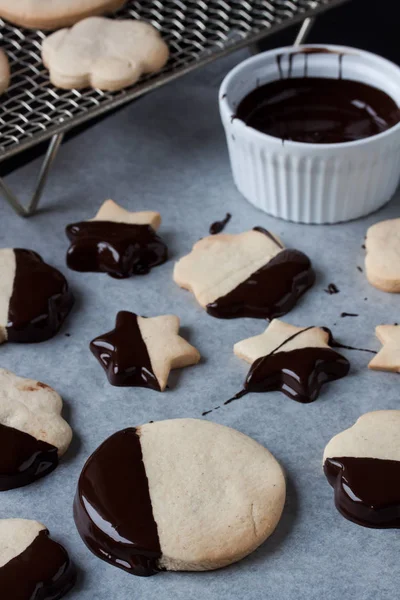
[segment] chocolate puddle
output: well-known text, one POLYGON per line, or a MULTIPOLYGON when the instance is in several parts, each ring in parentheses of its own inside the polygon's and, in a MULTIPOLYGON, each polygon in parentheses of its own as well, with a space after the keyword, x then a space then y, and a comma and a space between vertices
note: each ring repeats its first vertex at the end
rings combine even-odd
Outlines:
POLYGON ((109 381, 113 386, 138 387, 145 387, 160 391, 160 387, 152 366, 147 347, 142 337, 137 319, 137 315, 128 311, 120 311, 117 315, 115 329, 94 339, 90 344, 90 349, 105 370, 109 381))
POLYGON ((26 433, 10 427, 0 424, 0 491, 4 491, 24 486, 29 484, 53 471, 58 466, 58 451, 56 447, 43 441, 38 440, 32 436, 26 433))
POLYGON ((335 505, 344 517, 360 525, 375 528, 400 528, 400 461, 371 458, 341 457, 326 458, 324 465, 325 475, 335 491, 335 505))
POLYGON ((140 439, 136 429, 128 428, 113 435, 100 446, 88 460, 83 469, 79 481, 74 504, 74 516, 76 525, 83 540, 92 552, 105 561, 130 573, 141 576, 149 576, 161 571, 157 563, 161 557, 161 551, 157 528, 153 514, 147 477, 143 460, 140 439))

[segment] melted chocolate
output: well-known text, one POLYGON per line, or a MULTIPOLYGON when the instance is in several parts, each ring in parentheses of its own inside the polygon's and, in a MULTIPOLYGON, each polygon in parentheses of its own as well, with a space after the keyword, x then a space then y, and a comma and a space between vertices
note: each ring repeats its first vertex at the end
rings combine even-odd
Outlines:
POLYGON ((254 317, 252 318, 272 319, 284 315, 294 307, 297 301, 313 284, 315 280, 315 275, 308 257, 299 251, 284 249, 265 265, 259 269, 247 279, 226 295, 207 305, 207 312, 214 317, 223 318, 254 317))
POLYGON ((329 294, 331 295, 339 293, 340 291, 334 283, 330 283, 326 289, 324 291, 329 294))
POLYGON ((65 549, 60 545, 49 538, 47 530, 42 530, 30 546, 20 554, 0 568, 0 582, 1 598, 5 600, 60 600, 73 586, 76 579, 76 572, 65 549))
POLYGON ((352 313, 342 312, 340 316, 343 318, 348 317, 358 317, 359 315, 355 313, 352 313))
POLYGON ((232 215, 228 212, 223 220, 214 222, 210 225, 209 232, 212 235, 218 234, 222 232, 230 220, 232 215))
POLYGON ((331 144, 354 141, 376 135, 396 125, 400 120, 400 111, 396 103, 391 97, 381 90, 361 82, 342 79, 333 79, 317 77, 307 77, 307 56, 305 56, 305 76, 291 78, 291 68, 294 54, 289 57, 289 67, 288 78, 284 78, 281 63, 278 59, 279 80, 269 82, 255 89, 242 100, 238 107, 236 116, 252 128, 272 136, 285 140, 317 144, 322 143, 331 144))
POLYGON ((400 528, 400 461, 370 458, 342 457, 326 459, 324 466, 325 475, 335 491, 335 505, 342 515, 348 519, 360 525, 375 528, 400 528))
POLYGON ((75 523, 82 538, 90 550, 105 561, 130 573, 141 576, 151 576, 159 571, 158 561, 162 557, 157 527, 153 514, 147 477, 143 460, 139 435, 135 428, 128 428, 113 435, 98 448, 85 464, 79 480, 74 506, 75 523))
POLYGON ((0 491, 8 490, 27 485, 53 471, 58 466, 58 453, 57 448, 26 433, 10 427, 0 424, 0 491))
POLYGON ((56 269, 45 263, 39 255, 31 250, 15 249, 16 269, 12 294, 9 302, 7 332, 9 341, 25 343, 44 341, 54 336, 58 331, 72 307, 74 300, 64 276, 56 269))
POLYGON ((67 266, 74 270, 84 272, 105 272, 116 278, 125 278, 135 275, 147 274, 152 268, 165 262, 168 256, 167 247, 150 225, 129 224, 104 221, 85 221, 66 226, 66 231, 68 238, 72 242, 67 254, 67 266))
POLYGON ((138 387, 145 387, 160 391, 159 383, 153 371, 147 348, 140 331, 137 320, 137 315, 127 311, 120 311, 117 315, 115 329, 94 339, 90 344, 90 349, 103 367, 111 384, 115 386, 138 387))

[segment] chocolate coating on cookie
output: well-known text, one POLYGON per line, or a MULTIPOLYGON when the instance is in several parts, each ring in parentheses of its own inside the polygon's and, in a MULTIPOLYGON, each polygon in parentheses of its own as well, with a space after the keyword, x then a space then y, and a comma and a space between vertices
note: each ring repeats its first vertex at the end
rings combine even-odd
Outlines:
POLYGON ((294 307, 297 301, 313 284, 315 280, 315 275, 308 257, 299 251, 284 249, 264 266, 256 271, 246 280, 226 295, 207 305, 207 312, 214 317, 223 318, 249 317, 267 319, 272 319, 284 315, 294 307))
POLYGON ((128 311, 120 311, 117 316, 115 329, 94 339, 90 344, 90 349, 104 369, 111 384, 115 386, 145 387, 160 391, 160 387, 156 376, 153 370, 148 350, 142 336, 138 323, 137 315, 128 311))
POLYGON ((59 544, 50 539, 47 530, 43 529, 38 534, 32 543, 21 553, 0 568, 0 585, 1 595, 4 600, 60 600, 73 586, 76 579, 76 572, 65 549, 59 544))
POLYGON ((161 557, 161 551, 157 528, 153 515, 148 482, 144 465, 139 435, 135 428, 129 428, 115 434, 103 443, 89 459, 84 467, 79 480, 74 506, 75 523, 84 542, 95 555, 109 563, 133 574, 141 576, 151 576, 159 571, 158 561, 161 557))
POLYGON ((136 224, 108 221, 84 221, 66 226, 66 232, 71 244, 67 254, 67 266, 74 270, 84 272, 105 272, 116 278, 125 278, 135 275, 147 274, 152 268, 165 262, 168 257, 168 251, 165 244, 150 225, 136 224))
POLYGON ((58 466, 58 449, 54 446, 36 438, 26 433, 0 423, 0 491, 9 490, 27 485, 53 471, 58 466))
POLYGON ((335 505, 342 515, 348 519, 360 525, 373 528, 400 528, 400 461, 360 457, 330 457, 325 460, 324 467, 325 475, 335 491, 335 505))
POLYGON ((8 306, 8 321, 6 327, 8 341, 15 342, 41 342, 53 337, 58 331, 72 307, 74 299, 64 276, 56 269, 45 263, 41 257, 34 251, 23 249, 15 249, 15 274, 8 306))

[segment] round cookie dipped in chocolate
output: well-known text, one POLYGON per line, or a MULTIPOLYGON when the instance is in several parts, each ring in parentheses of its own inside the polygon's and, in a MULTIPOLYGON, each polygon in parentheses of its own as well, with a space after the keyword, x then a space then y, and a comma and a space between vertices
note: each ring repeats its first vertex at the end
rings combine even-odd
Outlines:
POLYGON ((72 438, 72 430, 61 415, 62 407, 62 401, 57 392, 45 384, 34 380, 22 378, 4 369, 0 370, 0 492, 27 485, 39 479, 52 472, 57 466, 60 458, 67 450, 72 438))
POLYGON ((400 528, 400 410, 382 410, 363 414, 353 426, 332 438, 325 448, 324 457, 324 472, 334 491, 335 505, 344 517, 362 526, 374 528, 400 528))
POLYGON ((191 291, 199 303, 210 315, 220 318, 229 318, 248 317, 270 319, 286 314, 294 307, 297 301, 314 283, 315 275, 308 257, 298 250, 285 249, 280 239, 259 226, 252 230, 239 234, 217 234, 202 239, 195 244, 191 252, 176 263, 174 270, 174 281, 181 287, 191 291))
POLYGON ((7 600, 59 600, 67 594, 75 584, 76 572, 64 547, 52 540, 46 527, 40 523, 35 521, 22 519, 0 519, 0 587, 2 599, 7 600))
POLYGON ((1 275, 0 296, 0 344, 7 341, 25 343, 46 341, 57 333, 71 309, 74 300, 65 278, 58 270, 44 262, 42 258, 33 250, 5 248, 0 250, 0 271, 1 275))
POLYGON ((94 219, 73 224, 67 226, 66 233, 71 243, 67 253, 67 264, 69 268, 82 272, 104 272, 115 278, 125 278, 135 275, 147 274, 152 268, 165 262, 168 256, 168 250, 163 241, 155 234, 162 221, 159 213, 153 211, 141 212, 130 212, 117 205, 113 200, 107 200, 101 207, 94 219))
POLYGON ((87 461, 80 476, 74 507, 75 521, 79 532, 86 545, 100 558, 135 575, 148 576, 164 570, 179 571, 201 571, 215 569, 236 562, 256 549, 274 530, 281 516, 285 499, 285 480, 281 467, 269 451, 250 438, 230 428, 207 421, 194 419, 177 419, 151 423, 117 432, 105 441, 87 461))

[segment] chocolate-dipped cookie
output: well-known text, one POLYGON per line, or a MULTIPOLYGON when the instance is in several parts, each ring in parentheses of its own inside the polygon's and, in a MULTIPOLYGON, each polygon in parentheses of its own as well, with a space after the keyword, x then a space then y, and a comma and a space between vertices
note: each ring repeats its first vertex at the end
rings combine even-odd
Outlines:
POLYGON ((335 505, 343 516, 360 525, 373 528, 400 528, 400 410, 381 410, 367 413, 361 416, 352 427, 338 434, 327 444, 324 454, 324 472, 334 491, 335 505))
POLYGON ((57 467, 59 459, 66 451, 70 443, 72 436, 71 428, 61 416, 62 406, 62 401, 57 392, 45 384, 37 381, 20 377, 4 369, 0 369, 0 492, 27 485, 51 472, 57 467))
POLYGON ((135 275, 147 274, 152 268, 165 262, 168 256, 167 248, 164 242, 155 234, 162 221, 159 213, 153 211, 141 212, 130 212, 117 205, 113 200, 107 200, 101 207, 94 219, 68 225, 65 232, 71 243, 67 253, 67 264, 69 268, 82 272, 104 272, 115 278, 125 278, 135 275))
POLYGON ((252 365, 245 382, 244 389, 238 396, 251 392, 258 392, 281 391, 289 397, 299 402, 306 403, 314 401, 318 396, 323 384, 344 377, 348 373, 350 366, 346 359, 330 347, 329 343, 332 336, 328 329, 316 327, 299 328, 276 319, 270 323, 263 334, 238 342, 234 347, 235 354, 252 365))
POLYGON ((284 315, 292 309, 301 295, 314 284, 315 276, 309 258, 298 250, 285 249, 280 239, 259 226, 252 230, 238 235, 225 234, 213 235, 202 239, 194 245, 191 253, 179 260, 174 267, 174 281, 181 287, 191 291, 199 303, 212 316, 222 318, 251 317, 269 319, 284 315))
POLYGON ((0 250, 0 344, 7 341, 25 343, 46 341, 57 333, 73 305, 73 297, 65 278, 58 270, 44 262, 40 256, 32 250, 7 248, 0 250))
POLYGON ((87 461, 80 476, 74 507, 75 522, 82 538, 91 551, 104 560, 135 575, 148 576, 164 570, 181 571, 201 571, 219 568, 239 560, 254 550, 271 534, 280 519, 285 499, 285 480, 281 467, 269 451, 250 438, 230 428, 208 421, 193 419, 176 419, 147 424, 115 433, 101 445, 87 461))
POLYGON ((49 533, 45 526, 35 521, 20 519, 0 519, 0 592, 2 600, 60 600, 74 585, 76 577, 76 572, 65 549, 49 537, 49 533))
POLYGON ((160 391, 164 391, 167 385, 168 377, 171 369, 181 368, 199 363, 200 355, 198 351, 179 335, 180 321, 176 315, 166 315, 149 318, 142 317, 128 311, 120 311, 117 315, 115 329, 96 338, 90 344, 90 349, 104 369, 111 384, 115 386, 138 387, 145 387, 160 391))

